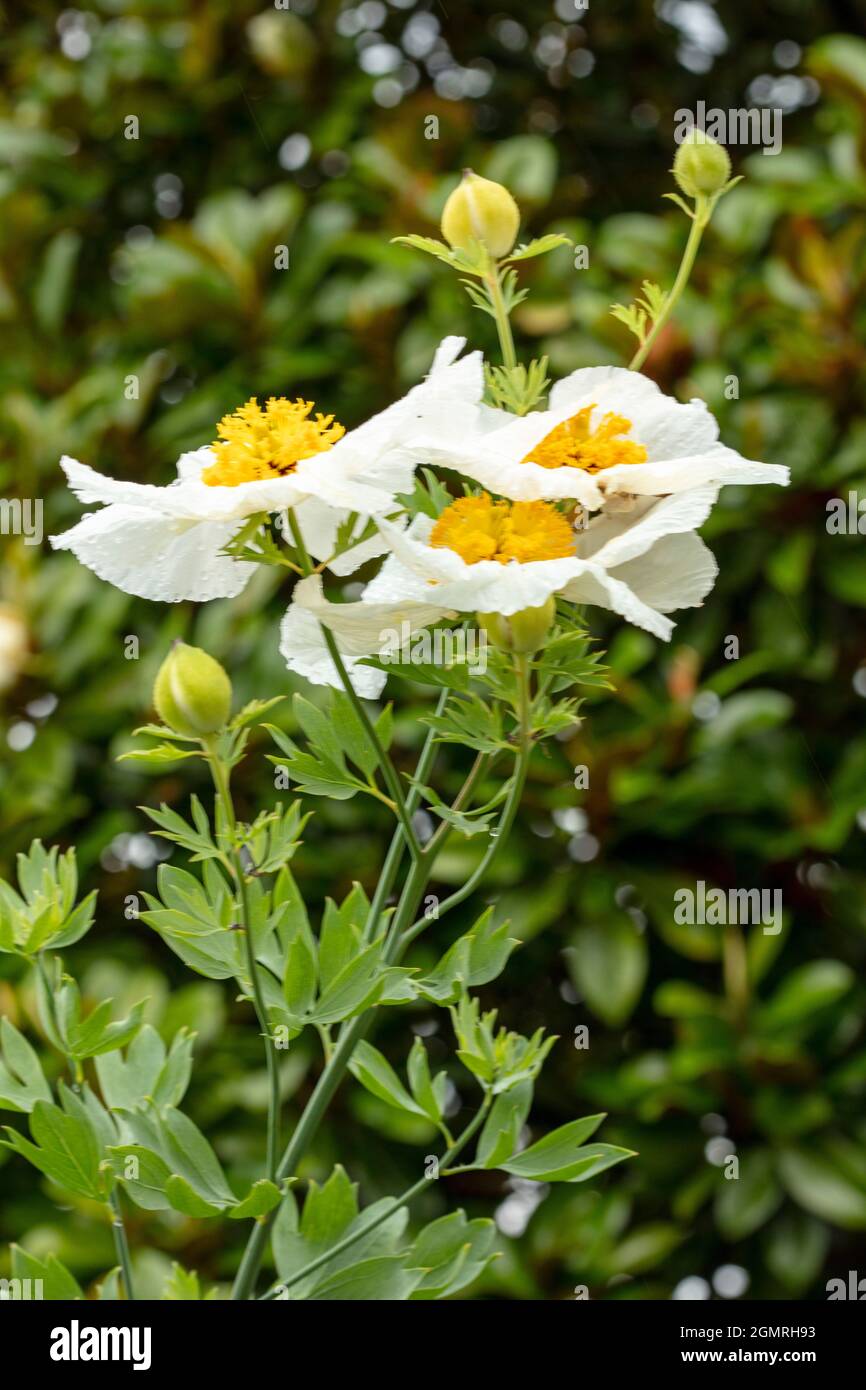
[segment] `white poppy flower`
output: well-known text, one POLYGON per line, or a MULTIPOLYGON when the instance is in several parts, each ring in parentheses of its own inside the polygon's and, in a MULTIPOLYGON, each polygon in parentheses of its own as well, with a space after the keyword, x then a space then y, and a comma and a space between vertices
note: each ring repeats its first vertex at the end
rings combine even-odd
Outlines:
POLYGON ((357 603, 336 604, 326 601, 318 578, 299 582, 282 626, 280 649, 290 668, 315 683, 334 684, 337 677, 319 625, 330 627, 358 692, 373 697, 383 689, 385 674, 359 664, 366 655, 386 656, 385 635, 403 627, 404 634, 455 613, 492 612, 507 616, 544 605, 551 596, 606 608, 667 641, 673 629, 668 611, 700 605, 712 586, 718 569, 710 552, 694 532, 710 512, 717 490, 711 486, 640 504, 632 513, 599 517, 582 532, 575 534, 566 517, 549 502, 495 502, 486 494, 461 499, 447 507, 438 520, 419 515, 406 530, 381 518, 377 523, 392 553, 357 603))
MULTIPOLYGON (((352 512, 358 515, 354 534, 361 535, 369 517, 395 511, 395 493, 411 491, 418 456, 409 446, 412 438, 435 427, 446 440, 451 436, 436 423, 447 417, 453 430, 464 429, 483 388, 480 353, 456 361, 464 340, 448 337, 440 346, 427 379, 396 403, 348 433, 329 416, 315 415, 310 402, 271 398, 263 409, 254 399, 220 422, 218 442, 183 455, 177 463, 177 478, 165 488, 109 478, 70 458, 60 460, 70 486, 81 502, 106 504, 63 534, 51 538, 54 548, 70 550, 100 577, 129 593, 158 601, 204 600, 234 596, 242 590, 255 566, 221 553, 249 516, 293 510, 310 552, 321 561, 332 556, 339 524, 352 512)), ((333 568, 344 574, 385 548, 377 537, 340 556, 333 568)))
POLYGON ((481 405, 476 413, 473 429, 457 447, 433 435, 429 440, 428 460, 441 466, 455 468, 493 492, 517 500, 575 499, 591 511, 636 496, 658 496, 706 485, 773 483, 784 485, 788 480, 788 468, 749 461, 719 442, 717 422, 702 400, 683 404, 663 394, 654 382, 640 373, 617 367, 579 369, 552 387, 549 409, 519 417, 481 405))

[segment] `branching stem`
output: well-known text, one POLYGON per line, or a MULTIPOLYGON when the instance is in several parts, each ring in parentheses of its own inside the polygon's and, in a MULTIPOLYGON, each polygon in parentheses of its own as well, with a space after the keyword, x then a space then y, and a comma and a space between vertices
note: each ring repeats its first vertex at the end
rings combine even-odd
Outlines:
POLYGON ((271 1181, 275 1180, 279 1147, 280 1088, 276 1053, 268 1022, 267 1012, 255 950, 246 874, 238 846, 238 827, 231 790, 229 773, 219 754, 215 739, 210 737, 202 740, 213 779, 217 797, 222 806, 230 838, 229 857, 233 876, 237 885, 240 922, 244 937, 246 958, 255 1012, 264 1042, 269 1095, 267 1137, 267 1174, 271 1181))

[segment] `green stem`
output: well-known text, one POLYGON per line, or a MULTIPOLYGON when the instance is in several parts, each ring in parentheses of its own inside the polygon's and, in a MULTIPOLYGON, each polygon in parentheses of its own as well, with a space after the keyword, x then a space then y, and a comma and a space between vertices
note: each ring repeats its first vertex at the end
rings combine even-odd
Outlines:
POLYGON ((628 365, 631 370, 639 370, 644 363, 661 329, 667 321, 676 305, 689 279, 704 230, 709 222, 712 210, 712 204, 706 196, 699 195, 696 200, 692 225, 686 246, 675 281, 651 330, 628 365))
POLYGON ((330 629, 322 625, 322 632, 331 658, 336 668, 345 691, 376 755, 406 842, 413 857, 418 857, 422 851, 411 822, 411 818, 396 769, 383 746, 373 723, 368 714, 365 703, 358 695, 345 668, 337 643, 330 629))
MULTIPOLYGON (((421 798, 421 787, 426 783, 431 771, 436 752, 436 728, 429 727, 416 768, 413 783, 407 797, 407 806, 410 812, 415 810, 421 798)), ((441 691, 435 710, 435 716, 438 720, 443 716, 452 692, 446 687, 441 691)))
MULTIPOLYGON (((439 904, 436 920, 440 920, 445 914, 461 903, 471 894, 490 868, 509 833, 519 806, 528 771, 532 747, 531 728, 531 707, 529 681, 530 673, 529 658, 519 654, 515 659, 518 682, 518 750, 508 795, 495 833, 479 864, 464 885, 439 904)), ((422 917, 413 923, 405 933, 401 943, 403 951, 429 924, 429 919, 422 917)))
POLYGON ((53 988, 45 961, 45 953, 41 951, 35 956, 35 962, 45 996, 46 1004, 53 1030, 58 1040, 55 1045, 66 1063, 71 1077, 73 1089, 78 1092, 85 1081, 84 1073, 80 1060, 68 1054, 63 1047, 63 1031, 60 1025, 55 1000, 53 988))
POLYGON ((237 843, 237 823, 228 772, 217 750, 215 738, 209 737, 202 740, 211 771, 217 796, 221 803, 230 834, 230 862, 238 890, 239 924, 243 931, 247 966, 253 998, 254 1009, 264 1042, 269 1094, 267 1132, 267 1173, 271 1180, 275 1180, 279 1142, 280 1089, 276 1054, 268 1023, 267 1012, 255 950, 246 875, 237 843))
MULTIPOLYGON (((451 807, 451 811, 461 811, 468 802, 472 792, 481 776, 488 766, 490 755, 485 753, 479 753, 473 763, 460 790, 451 807)), ((424 852, 432 858, 439 850, 453 827, 444 819, 427 845, 424 852)))
MULTIPOLYGON (((347 672, 335 638, 327 626, 320 624, 324 640, 343 687, 375 753, 398 818, 411 854, 416 858, 420 853, 420 846, 411 824, 411 819, 396 770, 381 741, 364 703, 357 694, 347 672)), ((314 569, 298 522, 293 509, 288 510, 289 525, 305 574, 310 575, 314 569)))
MULTIPOLYGON (((425 1175, 379 1213, 375 1219, 339 1242, 263 1296, 261 1302, 278 1298, 291 1287, 317 1271, 371 1232, 410 1202, 429 1185, 431 1179, 425 1175)), ((443 1155, 438 1166, 438 1172, 444 1172, 463 1149, 480 1126, 490 1106, 492 1096, 487 1092, 481 1106, 467 1127, 443 1155)))
MULTIPOLYGON (((322 1072, 280 1162, 277 1172, 277 1181, 281 1183, 291 1176, 314 1136, 332 1098, 346 1071, 356 1046, 365 1036, 371 1026, 375 1010, 371 1009, 349 1022, 340 1034, 329 1061, 322 1072)), ((414 915, 430 873, 429 861, 422 857, 412 862, 392 925, 384 955, 386 963, 394 963, 401 934, 414 915)), ((257 1221, 242 1258, 232 1293, 232 1300, 245 1300, 250 1298, 275 1214, 275 1210, 257 1221)))
MULTIPOLYGON (((369 910, 362 935, 362 945, 366 945, 373 939, 387 899, 391 891, 401 859, 405 841, 402 825, 398 823, 393 835, 369 910)), ((427 783, 436 753, 435 730, 431 727, 428 731, 416 768, 413 782, 406 799, 407 812, 411 815, 416 809, 421 797, 421 786, 427 783)), ((436 713, 437 717, 443 716, 451 692, 444 687, 437 702, 436 713)))
POLYGON ((117 1186, 112 1189, 109 1201, 112 1213, 112 1230, 117 1257, 122 1273, 127 1301, 135 1301, 134 1285, 132 1280, 130 1251, 117 1186))
POLYGON ((494 318, 497 328, 504 366, 509 369, 518 365, 511 326, 502 291, 501 271, 496 267, 486 279, 494 318))

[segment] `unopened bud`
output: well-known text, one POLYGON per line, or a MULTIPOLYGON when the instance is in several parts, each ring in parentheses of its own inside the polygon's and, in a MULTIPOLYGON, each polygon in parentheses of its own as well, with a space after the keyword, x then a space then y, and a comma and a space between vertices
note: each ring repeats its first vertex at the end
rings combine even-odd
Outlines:
POLYGON ((177 642, 161 665, 155 681, 153 699, 156 710, 164 724, 178 733, 191 737, 200 737, 217 732, 225 726, 231 710, 232 689, 229 677, 219 662, 201 649, 177 642))
POLYGON ((473 241, 482 243, 496 260, 511 252, 516 240, 520 219, 519 209, 512 195, 503 185, 477 175, 466 169, 461 182, 448 198, 442 214, 441 231, 446 240, 453 248, 465 248, 473 241))
POLYGON ((554 621, 556 612, 555 598, 551 595, 543 605, 524 609, 514 614, 507 616, 492 612, 477 613, 478 620, 492 644, 502 649, 520 654, 532 654, 543 645, 554 621))
POLYGON ((678 148, 672 172, 679 187, 688 197, 711 196, 721 191, 731 178, 731 162, 727 151, 703 130, 693 127, 678 148))

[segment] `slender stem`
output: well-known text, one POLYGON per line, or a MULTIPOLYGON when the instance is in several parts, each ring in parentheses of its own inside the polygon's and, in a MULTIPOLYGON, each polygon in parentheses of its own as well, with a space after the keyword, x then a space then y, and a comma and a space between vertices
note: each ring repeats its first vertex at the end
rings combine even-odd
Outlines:
POLYGON ((509 369, 518 365, 510 321, 503 295, 501 273, 497 266, 486 279, 497 328, 504 366, 509 369))
POLYGON ((395 879, 404 848, 404 839, 402 826, 398 825, 394 832, 389 847, 369 909, 362 934, 361 945, 367 945, 375 936, 377 927, 395 879))
POLYGON ((66 1062, 73 1085, 73 1089, 78 1090, 84 1081, 84 1074, 79 1060, 67 1054, 62 1046, 63 1032, 60 1026, 55 1003, 53 988, 45 961, 45 953, 41 950, 35 957, 36 967, 46 999, 46 1006, 50 1017, 51 1025, 59 1041, 55 1044, 66 1062))
MULTIPOLYGON (((518 689, 518 711, 519 739, 517 755, 507 798, 496 830, 491 836, 491 841, 480 862, 463 886, 448 897, 438 908, 436 921, 464 901, 471 894, 487 872, 507 838, 519 806, 528 771, 532 747, 531 728, 531 708, 529 682, 530 673, 528 657, 519 654, 515 659, 518 689)), ((422 917, 414 922, 404 935, 401 946, 404 950, 429 924, 429 919, 422 917)))
MULTIPOLYGON (((402 856, 404 840, 402 825, 398 823, 393 835, 369 910, 362 934, 362 945, 366 945, 373 939, 387 899, 391 891, 402 856)), ((435 730, 431 727, 428 731, 416 768, 414 780, 406 799, 407 812, 412 815, 421 797, 421 786, 427 782, 435 756, 435 730)), ((437 703, 436 712, 438 718, 444 713, 450 694, 449 688, 444 688, 437 703)))
POLYGON ((402 939, 402 945, 404 949, 430 925, 430 920, 437 921, 469 897, 484 877, 497 856, 508 834, 518 807, 527 775, 529 758, 528 752, 521 749, 518 753, 507 799, 496 830, 491 834, 490 843, 481 860, 463 886, 448 897, 438 907, 435 918, 420 917, 406 931, 402 939))
POLYGON ((279 1142, 280 1089, 276 1054, 269 1028, 267 1012, 255 950, 246 875, 237 844, 237 824, 228 771, 218 753, 213 737, 202 740, 211 771, 217 796, 221 803, 230 833, 230 861, 234 878, 238 887, 238 906, 255 1013, 264 1042, 269 1094, 267 1130, 267 1173, 271 1180, 275 1180, 279 1142))
POLYGON ((112 1229, 116 1253, 122 1273, 127 1301, 135 1301, 135 1294, 131 1271, 131 1259, 127 1235, 122 1213, 118 1189, 116 1185, 112 1190, 109 1201, 112 1212, 112 1229))
POLYGON ((651 330, 629 364, 630 369, 639 370, 644 363, 658 335, 677 303, 689 279, 703 234, 711 216, 712 204, 706 196, 698 195, 690 233, 675 281, 651 330))
MULTIPOLYGON (((416 768, 413 783, 407 797, 407 808, 411 811, 415 810, 421 798, 421 788, 426 782, 431 771, 436 752, 436 732, 434 727, 429 727, 416 768)), ((438 720, 444 713, 450 697, 451 691, 446 687, 441 691, 435 710, 435 716, 438 720)))
MULTIPOLYGON (((364 703, 357 694, 347 672, 335 638, 328 627, 320 623, 324 640, 343 687, 363 728, 367 738, 375 753, 411 854, 416 858, 420 853, 420 846, 414 832, 398 774, 380 739, 364 703)), ((300 526, 292 508, 288 512, 289 525, 304 571, 308 575, 313 572, 313 567, 300 526)))
MULTIPOLYGON (((472 792, 480 777, 487 767, 490 755, 480 752, 476 757, 457 796, 452 804, 451 811, 460 811, 468 802, 472 792)), ((425 848, 425 853, 432 857, 437 853, 453 827, 444 819, 425 848)))
POLYGON ((411 822, 411 818, 396 769, 382 744, 365 704, 355 691, 342 659, 336 640, 330 630, 322 624, 322 632, 330 655, 339 675, 345 691, 376 755, 393 803, 395 813, 400 823, 411 854, 416 858, 421 852, 421 848, 411 822))
MULTIPOLYGON (((277 1181, 282 1182, 292 1175, 315 1134, 331 1100, 346 1071, 357 1044, 363 1039, 371 1026, 375 1009, 371 1009, 349 1022, 340 1034, 330 1058, 321 1074, 278 1166, 277 1181)), ((386 962, 393 963, 406 924, 414 915, 430 873, 429 861, 423 857, 413 861, 392 924, 384 954, 386 962)), ((240 1264, 232 1293, 232 1300, 245 1300, 250 1298, 277 1208, 256 1222, 240 1264)))
MULTIPOLYGON (((376 1218, 339 1242, 264 1295, 261 1301, 278 1298, 285 1291, 327 1264, 387 1220, 428 1186, 431 1180, 426 1174, 379 1213, 376 1218)), ((448 1149, 438 1164, 438 1172, 443 1173, 460 1153, 480 1126, 491 1104, 492 1096, 487 1092, 481 1106, 463 1132, 448 1149)))

